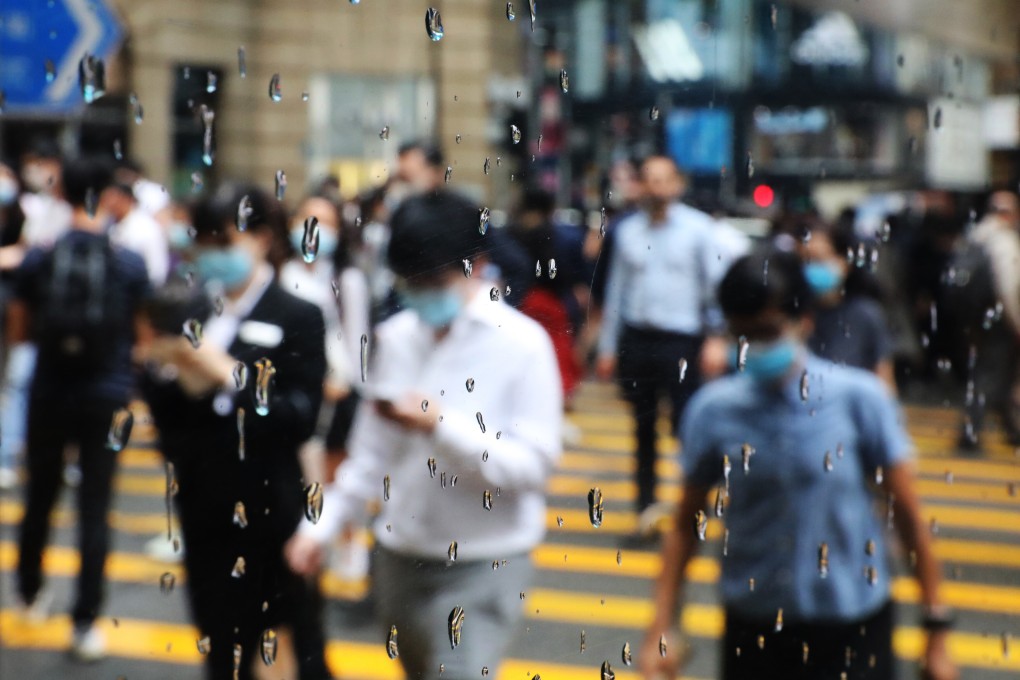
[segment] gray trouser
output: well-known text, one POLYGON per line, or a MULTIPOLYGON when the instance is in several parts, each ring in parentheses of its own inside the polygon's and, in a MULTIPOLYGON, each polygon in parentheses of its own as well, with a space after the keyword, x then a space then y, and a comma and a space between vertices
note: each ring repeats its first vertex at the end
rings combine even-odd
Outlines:
POLYGON ((380 547, 376 556, 373 578, 379 622, 384 628, 383 641, 393 624, 397 627, 399 659, 409 680, 479 680, 484 666, 488 668, 490 678, 495 677, 501 660, 518 629, 524 611, 519 594, 527 589, 534 570, 528 555, 507 555, 505 567, 501 557, 499 569, 493 570, 491 562, 449 562, 406 557, 380 547), (451 612, 457 605, 465 611, 460 643, 455 649, 451 646, 448 623, 451 612))

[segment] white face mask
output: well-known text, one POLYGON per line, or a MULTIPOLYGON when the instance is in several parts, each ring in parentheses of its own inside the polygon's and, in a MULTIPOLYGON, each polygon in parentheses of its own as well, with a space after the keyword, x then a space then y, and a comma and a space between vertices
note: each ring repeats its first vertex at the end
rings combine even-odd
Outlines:
POLYGON ((31 163, 24 168, 22 178, 25 185, 30 191, 41 193, 49 191, 51 186, 51 176, 43 167, 36 163, 31 163))

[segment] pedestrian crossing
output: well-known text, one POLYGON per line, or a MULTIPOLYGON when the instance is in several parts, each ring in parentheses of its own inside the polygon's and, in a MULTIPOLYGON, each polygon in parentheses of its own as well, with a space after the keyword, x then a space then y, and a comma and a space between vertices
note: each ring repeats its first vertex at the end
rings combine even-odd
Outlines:
MULTIPOLYGON (((534 586, 524 593, 525 620, 496 680, 526 680, 537 673, 550 680, 592 680, 608 658, 619 680, 638 680, 619 658, 625 641, 637 649, 652 613, 649 594, 661 560, 655 551, 626 548, 624 538, 636 531, 631 427, 626 409, 608 385, 585 384, 571 418, 583 431, 581 441, 568 449, 549 484, 548 537, 532 556, 538 574, 534 586), (591 526, 585 499, 592 486, 599 486, 606 500, 602 527, 591 526)), ((1020 460, 1011 448, 992 437, 988 453, 979 459, 959 458, 953 449, 960 416, 946 408, 908 407, 904 409, 918 452, 918 487, 924 515, 935 535, 935 549, 945 566, 944 597, 960 614, 950 647, 964 678, 996 680, 1020 675, 1020 653, 1012 648, 1020 632, 1020 460)), ((154 433, 143 424, 137 427, 131 447, 122 452, 115 507, 110 518, 117 537, 107 564, 108 596, 104 626, 112 658, 104 662, 111 671, 131 678, 198 677, 201 660, 183 602, 187 576, 181 566, 157 563, 143 553, 144 540, 167 530, 165 507, 166 480, 159 453, 147 447, 154 433), (167 571, 175 576, 176 588, 168 596, 160 592, 160 579, 167 571)), ((44 653, 65 648, 70 636, 70 620, 59 615, 41 625, 27 626, 14 613, 9 580, 16 563, 16 529, 23 510, 19 494, 0 495, 0 575, 5 583, 0 613, 0 677, 7 669, 29 678, 44 653)), ((696 651, 686 678, 706 680, 717 675, 716 645, 724 620, 714 589, 719 577, 721 522, 711 519, 705 547, 689 566, 690 585, 681 625, 696 651)), ((386 656, 384 630, 367 619, 348 616, 328 618, 328 661, 338 677, 388 680, 401 678, 400 665, 386 656)), ((924 638, 916 623, 917 584, 900 570, 887 576, 900 612, 894 643, 897 656, 906 664, 919 656, 924 638)), ((79 563, 74 538, 74 512, 68 496, 54 514, 55 540, 44 559, 47 576, 69 590, 79 563)), ((675 502, 679 495, 679 465, 671 452, 676 443, 663 436, 659 464, 661 501, 675 502)), ((322 583, 326 594, 346 600, 367 590, 367 583, 345 583, 328 574, 322 583)))

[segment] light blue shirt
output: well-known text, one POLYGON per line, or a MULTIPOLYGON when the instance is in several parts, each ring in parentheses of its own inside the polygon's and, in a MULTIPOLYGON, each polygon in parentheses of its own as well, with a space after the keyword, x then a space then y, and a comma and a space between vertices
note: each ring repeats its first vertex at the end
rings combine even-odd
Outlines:
POLYGON ((774 619, 781 607, 785 622, 852 621, 876 612, 889 598, 890 573, 884 523, 875 510, 879 497, 870 486, 879 465, 886 469, 908 459, 913 447, 900 421, 898 406, 871 372, 836 365, 805 353, 808 394, 803 401, 799 374, 780 387, 763 387, 744 374, 729 375, 706 385, 689 402, 682 421, 682 463, 686 480, 707 487, 724 483, 724 454, 731 465, 725 523, 729 532, 720 585, 724 604, 751 618, 774 619), (745 473, 742 450, 746 444, 754 449, 745 473), (820 545, 827 545, 827 575, 820 564, 820 545))
POLYGON ((638 212, 619 223, 609 274, 599 348, 600 355, 615 354, 623 325, 694 335, 704 334, 707 325, 721 326, 721 317, 715 304, 715 289, 732 260, 732 255, 725 255, 713 238, 714 221, 709 215, 680 203, 669 206, 664 223, 652 225, 647 212, 638 212))

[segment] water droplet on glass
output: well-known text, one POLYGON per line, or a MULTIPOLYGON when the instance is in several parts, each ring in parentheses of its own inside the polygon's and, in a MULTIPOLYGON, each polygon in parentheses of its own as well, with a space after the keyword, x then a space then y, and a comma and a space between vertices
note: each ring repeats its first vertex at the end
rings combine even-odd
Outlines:
POLYGON ((466 390, 470 393, 473 392, 475 385, 475 380, 472 378, 468 378, 465 383, 466 390))
POLYGON ((548 273, 550 280, 555 279, 558 272, 555 259, 550 259, 548 263, 548 273))
POLYGON ((486 427, 484 421, 483 416, 481 412, 476 412, 476 420, 479 426, 482 433, 484 434, 486 431, 486 427))
POLYGON ((729 480, 732 467, 729 456, 724 454, 723 459, 724 488, 728 491, 729 489, 729 480))
POLYGON ((589 520, 593 527, 597 528, 601 527, 603 520, 603 506, 604 502, 603 495, 599 487, 595 487, 589 490, 588 499, 588 508, 589 520))
POLYGON ((301 96, 301 100, 306 103, 309 99, 309 93, 306 91, 302 91, 301 96))
POLYGON ((512 124, 510 127, 511 131, 511 138, 514 145, 518 144, 521 140, 521 131, 517 126, 512 124))
POLYGON ((876 567, 870 564, 865 570, 865 577, 867 582, 869 586, 875 586, 878 581, 878 572, 876 567))
POLYGON ((239 556, 236 560, 232 570, 231 575, 234 578, 240 578, 245 575, 246 567, 246 562, 244 556, 239 556))
POLYGON ((258 415, 263 416, 267 415, 270 410, 270 389, 272 381, 276 371, 270 359, 263 357, 255 362, 256 373, 255 390, 255 410, 258 415))
POLYGON ((215 118, 215 114, 213 110, 203 103, 200 108, 200 114, 203 125, 203 152, 202 157, 203 163, 207 166, 211 166, 214 160, 213 141, 213 126, 215 118))
POLYGON ((160 578, 160 590, 163 595, 166 596, 170 595, 173 591, 175 584, 175 575, 170 572, 164 572, 160 578))
POLYGON ((829 571, 829 550, 828 545, 825 541, 819 544, 818 553, 818 570, 821 578, 827 578, 829 571))
POLYGON ((396 625, 391 625, 387 640, 386 648, 387 654, 390 659, 394 659, 399 656, 398 641, 398 633, 396 625))
POLYGON ((508 21, 515 21, 515 13, 512 2, 507 2, 506 7, 506 17, 508 21))
POLYGON ((706 513, 702 510, 698 510, 695 515, 694 524, 697 537, 699 541, 706 541, 706 535, 708 518, 706 513))
POLYGON ((627 666, 631 666, 633 662, 632 656, 631 647, 629 642, 625 642, 623 646, 621 654, 622 662, 627 666))
POLYGON ((494 286, 490 290, 490 300, 493 302, 498 302, 500 299, 500 292, 498 288, 494 286))
POLYGON ((361 381, 365 383, 367 379, 368 357, 368 338, 367 334, 363 334, 361 338, 360 350, 361 372, 361 381))
POLYGON ((452 177, 453 170, 452 166, 447 166, 444 176, 444 183, 448 184, 452 177))
POLYGON ((322 484, 318 482, 314 482, 305 488, 305 516, 311 523, 316 524, 319 520, 321 516, 323 505, 323 491, 322 484))
POLYGON ((113 414, 107 438, 107 448, 115 452, 119 452, 123 450, 127 443, 130 437, 134 422, 133 413, 127 407, 119 409, 113 414))
POLYGON ((243 502, 239 501, 235 503, 233 517, 233 524, 242 529, 246 528, 248 524, 246 513, 246 509, 243 502))
POLYGON ((776 30, 778 17, 778 10, 776 4, 772 4, 770 8, 770 21, 773 32, 776 30))
POLYGON ((191 174, 192 190, 195 194, 201 191, 204 185, 204 180, 202 175, 198 172, 194 172, 191 174))
POLYGON ((214 93, 217 89, 217 76, 213 71, 207 72, 207 76, 206 93, 214 93))
POLYGON ((266 666, 271 666, 275 663, 277 655, 278 645, 277 635, 273 629, 265 629, 262 634, 260 647, 261 659, 266 666))
POLYGON ((211 641, 209 635, 199 639, 196 642, 197 649, 199 653, 203 655, 207 655, 211 650, 211 641))
POLYGON ((680 358, 678 361, 678 382, 682 383, 685 379, 688 367, 688 361, 684 358, 680 358))
POLYGON ((462 140, 462 135, 460 134, 456 134, 455 138, 455 142, 456 144, 460 144, 462 140))
POLYGON ((831 472, 834 466, 832 457, 830 452, 826 451, 823 458, 823 468, 825 472, 831 472))
POLYGON ((90 186, 86 189, 85 204, 86 212, 90 218, 95 218, 96 213, 98 206, 98 196, 94 188, 90 186))
POLYGON ((723 489, 717 489, 714 507, 714 510, 716 517, 723 517, 725 510, 725 498, 723 489))
POLYGON ((448 619, 448 631, 451 648, 455 650, 461 641, 462 631, 465 618, 465 610, 460 606, 456 606, 452 609, 448 619))
POLYGON ((489 157, 486 157, 483 164, 483 173, 484 175, 488 175, 490 170, 491 165, 489 157))
POLYGON ((379 134, 379 138, 384 141, 388 141, 389 137, 390 130, 389 126, 384 126, 381 130, 379 134))
POLYGON ((479 225, 478 229, 480 234, 484 236, 487 232, 490 225, 490 211, 488 207, 479 208, 479 225))
POLYGON ((123 153, 122 144, 120 139, 115 139, 113 143, 113 154, 115 159, 119 161, 123 159, 123 153))
POLYGON ((880 485, 884 482, 884 472, 882 466, 877 466, 875 470, 874 476, 875 484, 880 485))
POLYGON ((560 88, 563 93, 567 93, 569 90, 569 78, 566 69, 561 69, 559 77, 560 88))
POLYGON ((47 58, 44 63, 45 79, 47 83, 51 83, 55 80, 56 76, 56 67, 53 61, 47 58))
POLYGON ((615 680, 615 674, 611 667, 610 662, 607 660, 602 663, 600 674, 601 676, 601 680, 615 680))
POLYGON ((483 508, 488 511, 491 511, 492 505, 492 493, 488 490, 484 490, 483 495, 483 508))
POLYGON ((287 185, 287 178, 285 173, 282 169, 275 172, 275 194, 277 201, 283 201, 287 185))
POLYGON ((737 369, 742 372, 745 368, 746 364, 747 355, 749 348, 749 343, 745 336, 741 335, 738 339, 737 362, 737 369))
POLYGON ((437 42, 443 38, 444 32, 439 11, 435 8, 427 8, 425 19, 425 24, 428 37, 434 42, 437 42))
POLYGON ((452 541, 448 549, 448 558, 450 562, 456 561, 457 557, 458 547, 457 541, 452 541))
POLYGON ((562 528, 564 524, 564 521, 561 515, 556 517, 557 527, 562 528))
POLYGON ((197 349, 201 343, 203 335, 202 323, 196 318, 189 318, 183 323, 182 332, 194 349, 197 349))
POLYGON ((241 79, 245 79, 247 74, 246 61, 246 51, 244 46, 239 46, 237 51, 238 63, 238 71, 241 79))
POLYGON ((936 107, 934 112, 932 124, 934 129, 938 130, 942 124, 942 111, 941 107, 936 107))
POLYGON ((279 102, 282 98, 282 92, 280 84, 280 77, 279 73, 274 73, 269 81, 268 92, 270 99, 274 102, 279 102))
POLYGON ((649 111, 649 119, 652 121, 656 121, 659 119, 660 113, 658 106, 652 106, 649 111))
POLYGON ((246 364, 241 361, 235 362, 235 365, 232 374, 234 381, 235 387, 238 391, 242 390, 246 387, 248 378, 248 369, 246 364))
POLYGON ((440 475, 441 487, 445 489, 446 487, 446 473, 445 471, 440 473, 440 475))
POLYGON ((755 169, 753 159, 751 152, 747 152, 745 165, 747 177, 750 179, 754 176, 755 169))
POLYGON ((431 457, 427 459, 427 465, 430 477, 430 478, 434 478, 436 474, 437 467, 435 458, 431 457))
POLYGON ((759 648, 760 649, 764 649, 765 643, 765 639, 764 635, 759 635, 757 638, 757 644, 759 648))
POLYGON ((531 28, 532 32, 534 32, 537 15, 536 12, 536 0, 529 0, 529 8, 530 14, 531 28))
POLYGON ((307 263, 311 263, 315 261, 319 249, 320 239, 319 221, 314 215, 308 217, 304 222, 304 230, 301 242, 302 259, 307 263))
POLYGON ((136 125, 140 125, 143 121, 144 117, 144 110, 136 94, 132 93, 129 97, 129 103, 131 104, 133 112, 133 118, 136 125))
POLYGON ((746 475, 749 471, 749 465, 751 457, 756 453, 756 449, 747 443, 744 443, 741 448, 743 470, 746 475))
POLYGON ((383 479, 383 500, 387 502, 390 498, 390 489, 391 483, 389 475, 385 475, 383 479))
POLYGON ((777 614, 774 626, 774 631, 778 633, 782 631, 783 627, 783 609, 779 607, 777 614))
POLYGON ((254 210, 250 197, 247 195, 244 195, 239 202, 235 217, 235 225, 239 231, 246 231, 249 219, 253 216, 254 210))
POLYGON ((804 370, 801 375, 799 385, 800 397, 802 401, 807 401, 809 396, 809 383, 808 374, 807 370, 804 370))
POLYGON ((90 104, 105 94, 105 64, 103 60, 93 54, 85 53, 79 62, 78 70, 79 86, 83 100, 86 104, 90 104))

